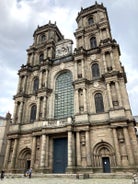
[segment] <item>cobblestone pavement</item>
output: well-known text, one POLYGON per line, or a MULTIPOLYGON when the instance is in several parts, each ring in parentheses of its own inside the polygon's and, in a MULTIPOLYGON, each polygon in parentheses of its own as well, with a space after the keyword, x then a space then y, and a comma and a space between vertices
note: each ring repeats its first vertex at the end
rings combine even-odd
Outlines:
POLYGON ((131 179, 84 179, 62 178, 30 178, 32 179, 26 178, 4 178, 0 183, 5 184, 132 184, 133 182, 133 180, 131 179))

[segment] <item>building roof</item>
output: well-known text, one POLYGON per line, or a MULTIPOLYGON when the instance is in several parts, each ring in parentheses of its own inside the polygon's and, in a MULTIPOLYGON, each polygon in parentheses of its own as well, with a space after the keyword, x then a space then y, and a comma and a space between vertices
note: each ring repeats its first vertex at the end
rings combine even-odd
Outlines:
POLYGON ((1 119, 5 120, 7 118, 0 116, 0 120, 1 119))
POLYGON ((138 122, 138 116, 134 116, 134 118, 136 122, 137 124, 138 122))

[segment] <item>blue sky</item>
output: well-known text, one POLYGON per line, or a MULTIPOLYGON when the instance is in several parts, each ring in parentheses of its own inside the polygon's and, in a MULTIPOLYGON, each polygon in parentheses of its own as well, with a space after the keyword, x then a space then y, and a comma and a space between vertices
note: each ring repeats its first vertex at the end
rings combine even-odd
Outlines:
MULTIPOLYGON (((1 86, 0 95, 0 116, 5 116, 8 111, 13 114, 14 104, 13 97, 16 93, 17 86, 18 82, 18 77, 17 73, 21 65, 26 63, 27 59, 27 55, 26 51, 33 42, 33 33, 37 26, 47 24, 50 19, 53 24, 56 20, 56 23, 65 38, 71 39, 75 42, 74 34, 77 25, 75 20, 79 11, 80 11, 81 7, 85 8, 94 4, 96 2, 92 0, 76 0, 78 1, 70 0, 69 1, 61 0, 1 0, 0 5, 0 72, 0 82, 1 86)), ((137 38, 138 28, 138 24, 137 20, 138 16, 138 0, 105 0, 101 1, 97 0, 98 4, 102 2, 107 9, 111 27, 111 31, 113 38, 115 38, 119 45, 120 45, 121 55, 120 59, 125 69, 128 81, 127 86, 128 93, 133 115, 138 115, 137 109, 138 101, 138 43, 137 38)))

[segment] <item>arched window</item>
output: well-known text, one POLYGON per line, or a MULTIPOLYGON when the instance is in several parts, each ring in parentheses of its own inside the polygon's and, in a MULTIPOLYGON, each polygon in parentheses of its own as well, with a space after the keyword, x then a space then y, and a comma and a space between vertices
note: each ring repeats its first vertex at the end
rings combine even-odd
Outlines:
POLYGON ((96 93, 94 99, 95 97, 95 103, 96 113, 104 112, 103 98, 101 93, 96 93))
POLYGON ((99 69, 99 65, 96 63, 95 62, 92 66, 92 77, 95 78, 99 77, 100 75, 99 69))
POLYGON ((39 79, 37 78, 34 79, 33 87, 33 91, 36 92, 38 90, 39 86, 39 79))
POLYGON ((43 62, 44 58, 44 54, 40 54, 39 58, 39 62, 43 62))
POLYGON ((46 37, 44 33, 42 36, 41 34, 41 42, 44 42, 46 39, 46 37))
POLYGON ((97 47, 97 44, 96 39, 97 38, 93 37, 90 39, 90 45, 92 49, 93 47, 93 49, 97 47))
POLYGON ((88 20, 88 24, 91 25, 94 23, 93 17, 89 17, 88 20))
POLYGON ((67 71, 63 73, 62 73, 57 77, 55 87, 55 106, 54 115, 57 119, 69 117, 74 115, 74 92, 72 84, 72 76, 71 72, 67 71))
POLYGON ((36 121, 36 108, 37 110, 36 105, 33 105, 31 108, 30 116, 30 120, 32 123, 35 119, 36 121))

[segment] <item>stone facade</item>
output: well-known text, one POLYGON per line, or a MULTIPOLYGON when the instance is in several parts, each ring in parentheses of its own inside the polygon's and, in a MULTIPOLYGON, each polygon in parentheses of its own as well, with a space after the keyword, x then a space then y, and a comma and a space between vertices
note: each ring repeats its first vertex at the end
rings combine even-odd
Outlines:
POLYGON ((14 97, 15 103, 13 121, 9 128, 7 148, 3 167, 8 171, 15 172, 22 172, 31 166, 34 171, 48 173, 76 173, 117 172, 136 171, 138 163, 138 149, 137 140, 134 127, 135 121, 132 115, 126 88, 127 81, 125 72, 120 60, 120 50, 116 40, 112 38, 109 21, 106 9, 103 4, 96 4, 80 11, 76 19, 78 25, 74 34, 76 39, 76 48, 72 51, 72 40, 65 39, 56 25, 50 22, 46 25, 37 28, 34 33, 34 42, 27 51, 28 58, 26 65, 22 65, 18 73, 19 77, 19 81, 17 93, 14 97))
POLYGON ((8 113, 7 112, 6 117, 4 117, 0 116, 0 169, 2 169, 3 164, 4 160, 5 150, 6 150, 7 138, 7 134, 9 127, 9 126, 11 122, 11 115, 12 114, 8 113))

